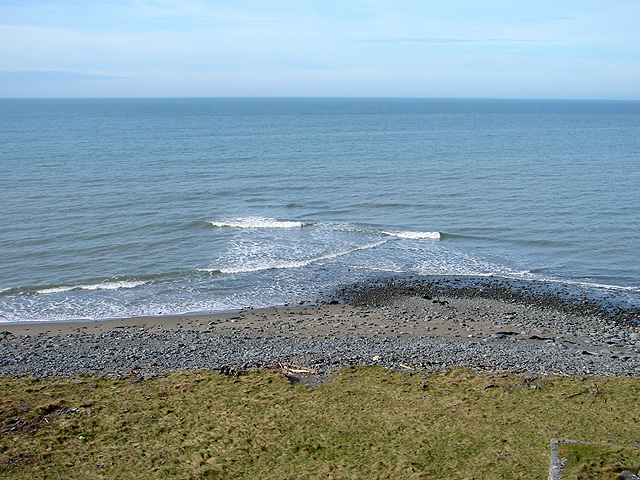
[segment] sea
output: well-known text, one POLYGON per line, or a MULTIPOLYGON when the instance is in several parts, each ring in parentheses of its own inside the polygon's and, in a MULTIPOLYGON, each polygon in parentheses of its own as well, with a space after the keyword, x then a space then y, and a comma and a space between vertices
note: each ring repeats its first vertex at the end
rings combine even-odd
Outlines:
POLYGON ((640 101, 329 98, 183 98, 179 99, 0 99, 0 322, 63 321, 203 313, 320 301, 343 287, 393 277, 495 277, 556 284, 588 294, 618 299, 623 304, 640 305, 640 101))

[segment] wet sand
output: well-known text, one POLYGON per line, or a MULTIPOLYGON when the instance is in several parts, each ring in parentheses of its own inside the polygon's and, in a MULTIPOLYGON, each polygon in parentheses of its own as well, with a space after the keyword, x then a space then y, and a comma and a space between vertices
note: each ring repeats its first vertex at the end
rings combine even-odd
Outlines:
POLYGON ((584 327, 585 319, 557 312, 550 312, 493 300, 463 299, 442 296, 434 301, 417 300, 409 297, 396 299, 392 305, 366 307, 338 304, 273 307, 204 315, 143 317, 111 320, 63 322, 37 322, 0 325, 0 331, 8 333, 15 337, 32 337, 47 338, 88 334, 95 335, 111 332, 179 333, 189 331, 257 339, 267 336, 289 340, 300 339, 325 339, 337 337, 362 336, 373 338, 399 338, 406 337, 451 340, 479 340, 503 335, 519 339, 549 340, 570 342, 584 346, 602 344, 591 336, 587 328, 574 331, 568 327, 578 324, 584 327), (562 332, 557 325, 563 321, 568 331, 562 332))

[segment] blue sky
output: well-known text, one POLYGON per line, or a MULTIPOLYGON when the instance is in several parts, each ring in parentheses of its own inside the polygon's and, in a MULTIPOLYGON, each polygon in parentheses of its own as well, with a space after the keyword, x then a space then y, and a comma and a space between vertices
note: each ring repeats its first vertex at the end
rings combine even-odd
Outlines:
POLYGON ((289 96, 347 96, 406 97, 640 99, 640 4, 639 0, 525 1, 395 1, 377 0, 339 1, 273 0, 269 1, 127 0, 0 0, 0 97, 289 96))

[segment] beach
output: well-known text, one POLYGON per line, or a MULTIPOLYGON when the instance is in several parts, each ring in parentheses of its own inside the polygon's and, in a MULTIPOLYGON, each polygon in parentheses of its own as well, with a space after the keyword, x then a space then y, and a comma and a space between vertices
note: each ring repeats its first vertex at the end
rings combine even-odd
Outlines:
MULTIPOLYGON (((562 286, 492 277, 400 277, 345 285, 314 304, 295 304, 202 315, 156 316, 84 322, 5 323, 0 326, 1 422, 4 440, 0 468, 17 478, 67 478, 70 472, 112 478, 154 477, 285 478, 324 478, 337 464, 353 478, 409 478, 421 475, 430 478, 514 478, 524 471, 527 478, 542 478, 549 467, 549 440, 577 439, 589 442, 588 460, 599 469, 637 469, 636 399, 640 374, 640 337, 637 308, 614 305, 613 298, 590 299, 571 294, 562 286), (594 447, 615 444, 615 456, 594 447)), ((561 444, 558 451, 562 458, 574 458, 561 444)), ((568 461, 566 471, 585 462, 568 461)))
POLYGON ((580 298, 569 298, 540 285, 489 278, 444 279, 401 278, 345 287, 317 304, 290 305, 202 315, 141 317, 98 321, 11 323, 0 324, 0 373, 6 375, 65 376, 89 373, 111 376, 130 374, 151 375, 166 371, 203 369, 230 371, 252 370, 286 365, 306 375, 326 376, 343 367, 355 365, 376 365, 396 369, 440 370, 456 366, 466 366, 481 370, 566 375, 640 376, 640 328, 637 308, 624 309, 580 298))

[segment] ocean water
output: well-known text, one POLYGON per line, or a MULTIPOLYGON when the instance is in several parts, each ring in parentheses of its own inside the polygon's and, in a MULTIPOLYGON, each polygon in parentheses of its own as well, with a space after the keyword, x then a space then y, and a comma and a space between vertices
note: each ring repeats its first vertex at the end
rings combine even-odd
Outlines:
POLYGON ((490 275, 529 280, 544 280, 637 302, 640 295, 640 102, 572 101, 362 99, 107 99, 103 100, 0 100, 0 322, 93 319, 206 312, 314 301, 345 285, 391 275, 490 275))

